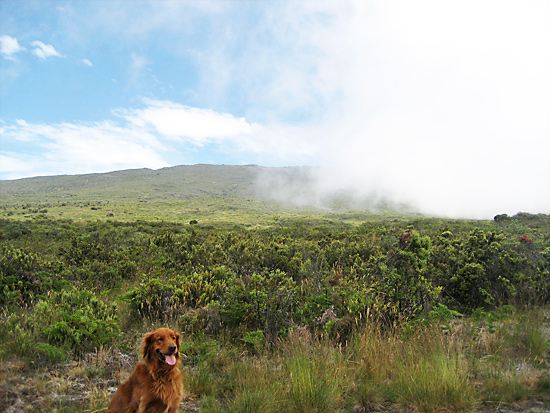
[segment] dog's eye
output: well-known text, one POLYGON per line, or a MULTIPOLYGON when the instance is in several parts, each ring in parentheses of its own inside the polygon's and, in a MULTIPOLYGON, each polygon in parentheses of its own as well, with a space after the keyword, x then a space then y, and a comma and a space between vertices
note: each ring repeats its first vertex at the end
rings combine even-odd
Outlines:
POLYGON ((175 340, 176 339, 175 336, 170 337, 173 339, 171 340, 175 340))
POLYGON ((163 337, 159 337, 158 340, 159 341, 161 342, 165 340, 164 339, 163 337))

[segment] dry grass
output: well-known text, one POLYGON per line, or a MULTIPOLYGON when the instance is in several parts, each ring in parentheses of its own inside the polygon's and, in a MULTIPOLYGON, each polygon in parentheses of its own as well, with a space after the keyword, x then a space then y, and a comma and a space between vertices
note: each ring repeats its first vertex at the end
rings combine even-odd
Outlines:
POLYGON ((306 330, 298 329, 274 352, 256 356, 243 355, 225 363, 221 374, 210 370, 206 375, 207 363, 189 371, 190 375, 201 375, 203 389, 210 386, 203 394, 203 410, 209 412, 255 411, 306 412, 354 411, 398 411, 441 412, 474 411, 495 403, 500 405, 544 397, 549 369, 549 338, 544 329, 549 320, 531 315, 514 315, 495 321, 488 327, 487 322, 469 319, 455 322, 452 331, 435 326, 390 330, 383 330, 371 323, 355 334, 353 341, 343 348, 324 339, 315 339, 306 330))

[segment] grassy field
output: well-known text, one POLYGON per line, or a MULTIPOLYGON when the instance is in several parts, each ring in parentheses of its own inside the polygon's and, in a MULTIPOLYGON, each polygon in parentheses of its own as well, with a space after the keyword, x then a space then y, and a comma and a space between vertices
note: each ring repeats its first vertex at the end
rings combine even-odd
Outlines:
POLYGON ((307 170, 195 165, 157 170, 139 170, 77 176, 49 177, 0 182, 0 405, 13 411, 104 412, 114 390, 136 365, 141 336, 159 326, 169 326, 182 332, 186 396, 180 411, 227 412, 359 412, 550 411, 550 216, 523 213, 482 221, 432 218, 365 204, 363 208, 335 198, 320 208, 279 202, 257 181, 308 183, 307 170))

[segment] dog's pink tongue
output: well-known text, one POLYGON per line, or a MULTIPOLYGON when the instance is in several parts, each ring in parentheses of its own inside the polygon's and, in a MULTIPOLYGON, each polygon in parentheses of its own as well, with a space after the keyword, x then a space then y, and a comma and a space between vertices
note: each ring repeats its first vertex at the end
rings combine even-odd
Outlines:
POLYGON ((170 365, 175 365, 176 363, 176 357, 173 355, 165 355, 165 362, 170 365))

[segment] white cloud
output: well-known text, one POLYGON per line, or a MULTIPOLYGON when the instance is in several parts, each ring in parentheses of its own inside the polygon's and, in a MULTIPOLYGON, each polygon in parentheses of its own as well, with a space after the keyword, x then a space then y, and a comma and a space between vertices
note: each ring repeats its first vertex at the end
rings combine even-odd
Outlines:
POLYGON ((158 168, 168 166, 167 157, 175 157, 185 162, 189 150, 196 151, 208 144, 215 144, 220 152, 242 156, 252 156, 256 159, 264 159, 268 163, 274 160, 300 159, 310 155, 314 148, 306 142, 299 129, 275 125, 264 126, 257 124, 250 124, 243 118, 236 118, 229 114, 185 106, 173 102, 143 99, 145 107, 113 110, 117 121, 106 121, 87 124, 64 123, 56 124, 33 124, 21 119, 3 127, 1 133, 8 149, 11 141, 28 149, 17 154, 12 151, 3 153, 6 162, 0 163, 0 175, 4 180, 28 176, 100 172, 141 167, 158 168))
MULTIPOLYGON (((17 179, 22 177, 31 176, 25 174, 30 171, 30 169, 32 159, 28 159, 28 157, 25 157, 18 153, 6 152, 5 154, 0 153, 0 176, 4 179, 17 179)), ((36 169, 32 169, 33 176, 37 176, 41 173, 35 173, 36 169)))
POLYGON ((42 124, 30 124, 20 120, 17 124, 4 127, 3 133, 5 141, 12 140, 24 144, 29 148, 27 153, 4 152, 0 168, 0 173, 4 179, 13 179, 27 176, 69 174, 99 172, 142 167, 157 168, 168 166, 161 154, 167 149, 155 136, 139 130, 120 126, 108 121, 85 125, 66 123, 50 125, 42 124))
POLYGON ((34 55, 43 60, 49 57, 64 57, 58 52, 57 52, 53 46, 49 44, 45 44, 39 41, 34 41, 30 44, 35 47, 32 51, 34 55))
POLYGON ((13 55, 22 51, 27 50, 21 46, 16 38, 11 37, 7 35, 2 35, 0 38, 0 53, 7 59, 13 60, 14 59, 13 55))
POLYGON ((93 67, 93 63, 88 59, 84 58, 85 59, 81 59, 79 62, 87 66, 92 67, 93 67))
POLYGON ((206 109, 190 107, 169 101, 163 101, 148 99, 142 99, 147 107, 141 109, 119 110, 114 112, 124 118, 136 128, 148 130, 167 139, 197 147, 201 147, 207 144, 214 143, 218 145, 220 149, 230 152, 258 155, 265 159, 283 161, 294 163, 299 159, 304 159, 311 156, 316 150, 316 146, 309 142, 307 133, 300 127, 285 125, 278 123, 266 124, 250 123, 244 117, 237 118, 230 114, 206 109))
POLYGON ((188 140, 197 145, 202 145, 210 141, 227 139, 251 133, 251 127, 244 118, 236 118, 229 114, 217 112, 207 109, 194 108, 171 102, 147 99, 143 101, 149 106, 143 109, 134 109, 125 113, 126 119, 136 125, 152 127, 158 133, 169 138, 188 140))

